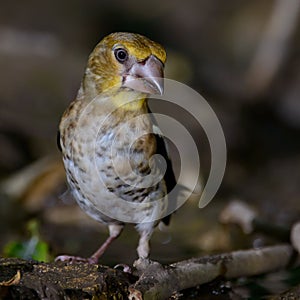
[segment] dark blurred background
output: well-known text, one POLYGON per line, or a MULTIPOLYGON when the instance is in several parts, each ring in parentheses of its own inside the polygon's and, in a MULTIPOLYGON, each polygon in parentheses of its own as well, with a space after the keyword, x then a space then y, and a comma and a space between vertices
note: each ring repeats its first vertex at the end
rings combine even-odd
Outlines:
MULTIPOLYGON (((299 1, 259 1, 218 0, 116 1, 77 0, 71 1, 23 1, 10 0, 1 3, 0 16, 0 162, 1 193, 0 198, 0 250, 12 241, 29 239, 27 224, 30 219, 39 220, 39 237, 49 245, 51 256, 64 252, 89 256, 106 237, 106 229, 87 217, 66 197, 58 198, 65 190, 64 173, 56 143, 56 134, 60 117, 78 90, 89 53, 102 37, 114 31, 130 31, 140 33, 164 45, 168 53, 166 76, 184 82, 202 94, 210 104, 218 116, 226 136, 228 155, 227 168, 223 183, 214 200, 204 210, 197 209, 197 199, 189 202, 174 215, 169 231, 155 234, 152 244, 152 258, 167 262, 202 254, 226 251, 271 243, 268 237, 256 235, 247 238, 238 228, 228 229, 218 223, 218 215, 226 203, 233 199, 239 199, 252 205, 262 216, 275 223, 287 226, 299 218, 300 183, 300 84, 299 1)), ((103 257, 103 263, 133 262, 138 235, 130 228, 103 257)), ((202 158, 204 162, 203 179, 208 174, 210 158, 206 139, 202 158)))

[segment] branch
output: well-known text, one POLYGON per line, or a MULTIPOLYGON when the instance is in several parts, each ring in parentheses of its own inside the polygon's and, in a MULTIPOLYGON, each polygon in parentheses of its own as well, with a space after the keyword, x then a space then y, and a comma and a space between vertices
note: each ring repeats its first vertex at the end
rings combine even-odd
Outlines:
POLYGON ((140 274, 139 280, 129 288, 130 294, 129 299, 165 299, 170 296, 175 292, 209 282, 220 276, 230 279, 245 276, 252 276, 277 270, 286 267, 292 259, 293 250, 290 245, 279 245, 277 246, 241 251, 232 252, 232 253, 193 259, 172 264, 168 266, 163 266, 156 262, 152 262, 145 260, 138 260, 135 266, 138 270, 140 274))
POLYGON ((127 289, 130 283, 134 282, 136 279, 133 275, 101 265, 77 264, 69 265, 62 263, 45 263, 15 259, 0 259, 0 298, 5 299, 92 299, 92 297, 104 299, 118 295, 120 299, 127 299, 127 289))
POLYGON ((268 299, 271 300, 287 300, 300 299, 300 287, 299 285, 295 287, 294 287, 288 291, 283 293, 279 295, 269 297, 268 299))
POLYGON ((292 258, 293 250, 291 246, 286 244, 258 249, 240 251, 224 254, 191 259, 164 266, 156 262, 144 259, 136 260, 134 274, 127 273, 101 265, 78 264, 70 265, 63 263, 42 263, 17 259, 0 259, 0 299, 11 299, 105 299, 109 298, 124 299, 133 299, 137 300, 146 299, 165 299, 171 296, 174 292, 193 287, 209 282, 220 276, 230 279, 242 276, 252 276, 277 270, 288 266, 292 258))

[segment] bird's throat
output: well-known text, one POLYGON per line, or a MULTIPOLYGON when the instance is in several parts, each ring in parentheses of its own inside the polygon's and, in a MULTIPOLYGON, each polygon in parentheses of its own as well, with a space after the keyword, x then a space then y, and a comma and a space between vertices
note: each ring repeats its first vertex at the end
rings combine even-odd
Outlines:
POLYGON ((132 92, 124 91, 119 91, 118 93, 114 94, 111 98, 112 103, 113 103, 116 108, 121 108, 126 111, 136 111, 140 110, 145 106, 146 100, 146 95, 141 93, 132 92))

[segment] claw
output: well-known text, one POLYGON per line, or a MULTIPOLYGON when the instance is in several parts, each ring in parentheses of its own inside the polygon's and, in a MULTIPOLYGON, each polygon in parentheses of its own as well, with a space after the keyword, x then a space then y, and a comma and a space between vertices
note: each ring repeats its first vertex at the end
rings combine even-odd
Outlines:
POLYGON ((132 268, 129 266, 125 264, 116 264, 118 265, 114 266, 114 269, 120 269, 124 272, 127 273, 132 274, 132 268))
POLYGON ((95 264, 99 261, 97 259, 93 257, 85 258, 75 256, 61 255, 55 258, 55 262, 61 261, 62 262, 66 262, 70 264, 82 263, 95 264))

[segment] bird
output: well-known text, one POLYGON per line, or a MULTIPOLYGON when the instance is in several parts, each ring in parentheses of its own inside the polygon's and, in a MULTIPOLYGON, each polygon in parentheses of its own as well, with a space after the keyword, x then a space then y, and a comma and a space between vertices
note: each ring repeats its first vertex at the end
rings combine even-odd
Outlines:
POLYGON ((148 106, 149 95, 162 95, 164 90, 164 68, 166 60, 166 51, 160 44, 140 34, 125 32, 114 32, 103 38, 90 54, 81 84, 75 99, 64 112, 59 125, 57 145, 61 151, 70 193, 82 209, 91 217, 108 226, 109 236, 97 251, 88 258, 66 255, 57 256, 56 261, 66 261, 71 263, 84 262, 95 264, 113 241, 119 236, 127 223, 134 224, 139 236, 137 252, 139 258, 148 258, 150 253, 150 239, 155 227, 161 222, 168 225, 170 220, 168 209, 173 200, 167 197, 176 183, 167 143, 157 124, 148 106))

